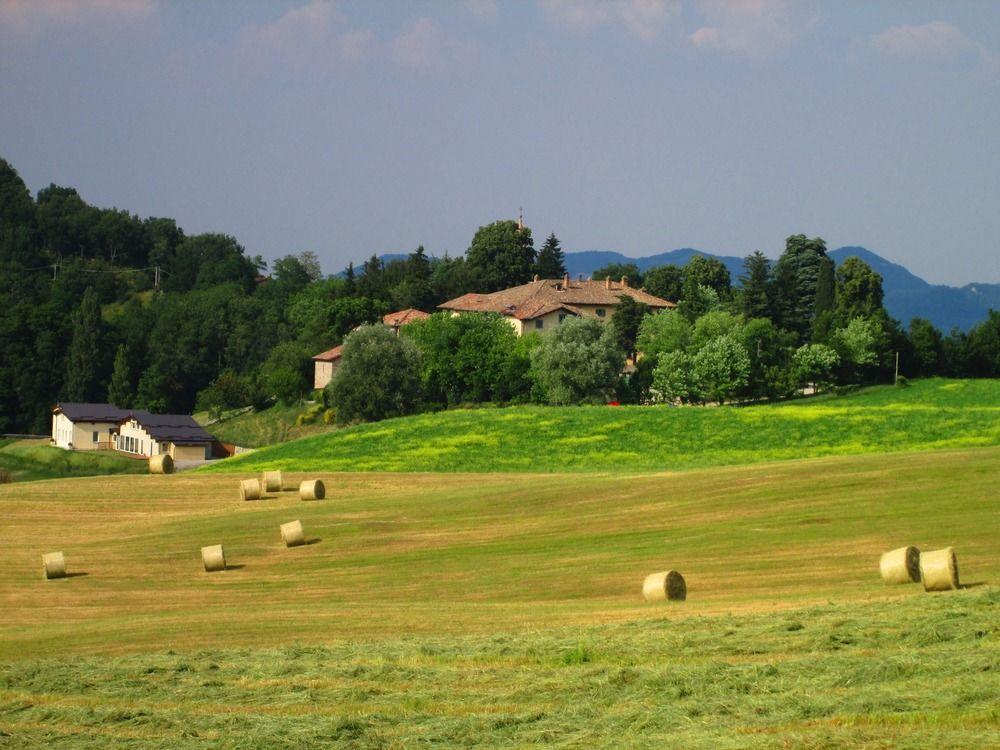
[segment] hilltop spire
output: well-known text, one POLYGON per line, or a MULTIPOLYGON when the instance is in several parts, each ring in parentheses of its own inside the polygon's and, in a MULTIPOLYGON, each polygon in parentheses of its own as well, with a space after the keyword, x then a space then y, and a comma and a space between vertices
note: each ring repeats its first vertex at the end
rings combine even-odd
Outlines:
POLYGON ((523 216, 523 207, 519 207, 518 231, 522 231, 524 229, 523 216))

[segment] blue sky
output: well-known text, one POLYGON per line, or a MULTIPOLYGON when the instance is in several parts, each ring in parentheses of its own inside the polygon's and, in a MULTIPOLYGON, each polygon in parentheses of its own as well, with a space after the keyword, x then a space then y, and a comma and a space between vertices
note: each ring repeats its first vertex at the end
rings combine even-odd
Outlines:
POLYGON ((0 0, 0 155, 13 163, 34 193, 51 182, 76 187, 90 203, 176 219, 188 232, 223 231, 266 258, 313 249, 329 273, 376 252, 464 252, 478 225, 523 213, 537 240, 554 231, 568 250, 607 249, 638 256, 686 246, 737 256, 759 249, 775 258, 789 233, 821 235, 831 247, 860 243, 936 283, 1000 282, 1000 2, 720 0, 557 0, 534 2, 160 2, 150 0, 0 0))

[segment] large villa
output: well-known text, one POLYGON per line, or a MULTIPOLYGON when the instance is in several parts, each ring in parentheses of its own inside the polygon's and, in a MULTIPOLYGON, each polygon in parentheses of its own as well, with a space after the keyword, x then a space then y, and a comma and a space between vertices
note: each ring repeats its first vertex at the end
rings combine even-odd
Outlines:
POLYGON ((594 317, 606 321, 625 295, 656 310, 675 308, 676 304, 648 293, 643 290, 629 286, 628 279, 624 277, 618 282, 610 280, 573 280, 567 275, 560 279, 540 279, 537 275, 530 283, 487 294, 470 293, 438 305, 440 309, 458 313, 467 312, 491 312, 500 314, 513 326, 518 335, 534 330, 541 331, 555 327, 568 316, 594 317))

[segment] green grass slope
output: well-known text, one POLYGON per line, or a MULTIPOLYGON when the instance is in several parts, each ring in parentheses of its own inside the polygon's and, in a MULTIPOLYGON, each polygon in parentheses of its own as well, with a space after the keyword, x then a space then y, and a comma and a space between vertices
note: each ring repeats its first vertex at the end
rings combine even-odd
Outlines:
POLYGON ((147 461, 133 459, 114 453, 103 451, 68 451, 50 446, 46 440, 19 440, 15 441, 0 441, 0 468, 10 470, 14 482, 26 482, 44 479, 101 475, 143 473, 147 471, 147 461))
POLYGON ((1000 380, 929 380, 914 382, 910 388, 873 387, 851 395, 741 408, 599 407, 524 407, 441 412, 369 424, 290 442, 217 463, 205 471, 249 472, 264 469, 307 471, 617 472, 671 470, 808 457, 1000 445, 1000 380))
MULTIPOLYGON (((334 425, 324 423, 322 419, 322 407, 314 405, 286 406, 278 404, 259 412, 242 412, 205 426, 207 430, 220 441, 253 448, 271 445, 323 433, 327 433, 335 429, 334 425), (299 416, 311 415, 313 421, 299 425, 299 416)), ((196 419, 204 425, 208 420, 207 413, 195 414, 196 419)))

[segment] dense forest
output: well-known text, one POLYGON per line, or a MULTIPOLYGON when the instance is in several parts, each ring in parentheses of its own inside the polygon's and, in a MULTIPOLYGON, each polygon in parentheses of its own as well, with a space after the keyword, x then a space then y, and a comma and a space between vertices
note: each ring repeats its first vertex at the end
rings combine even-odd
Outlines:
MULTIPOLYGON (((268 265, 225 234, 188 235, 170 218, 141 218, 123 210, 92 207, 73 188, 50 185, 33 197, 12 165, 0 160, 0 432, 49 432, 50 409, 57 400, 110 401, 120 406, 181 413, 249 404, 262 408, 275 400, 293 402, 310 392, 313 354, 340 343, 357 327, 377 322, 385 312, 412 307, 432 312, 439 303, 470 291, 487 292, 528 281, 534 273, 551 278, 564 274, 563 254, 554 234, 536 251, 530 229, 500 220, 479 228, 464 257, 430 257, 421 246, 404 259, 383 263, 375 253, 361 267, 325 277, 313 252, 290 253, 268 265)), ((398 342, 417 350, 399 354, 418 374, 411 408, 436 408, 469 401, 543 401, 569 403, 604 396, 628 400, 723 401, 788 395, 804 380, 815 384, 890 381, 899 352, 901 373, 910 376, 939 374, 995 377, 1000 375, 1000 312, 967 333, 942 333, 918 318, 905 329, 883 311, 880 277, 859 259, 833 269, 822 240, 795 234, 776 263, 757 252, 747 257, 744 276, 734 281, 721 263, 698 257, 683 267, 663 266, 641 273, 631 267, 607 267, 594 276, 629 277, 633 284, 681 305, 675 313, 652 315, 640 305, 623 304, 605 333, 581 323, 555 336, 515 341, 493 323, 450 323, 435 315, 398 342), (623 355, 643 351, 635 371, 626 376, 610 364, 596 382, 568 388, 557 374, 573 364, 566 351, 584 352, 592 363, 598 337, 623 355), (737 362, 730 384, 715 388, 707 376, 737 362), (507 343, 491 350, 497 336, 507 343)))

